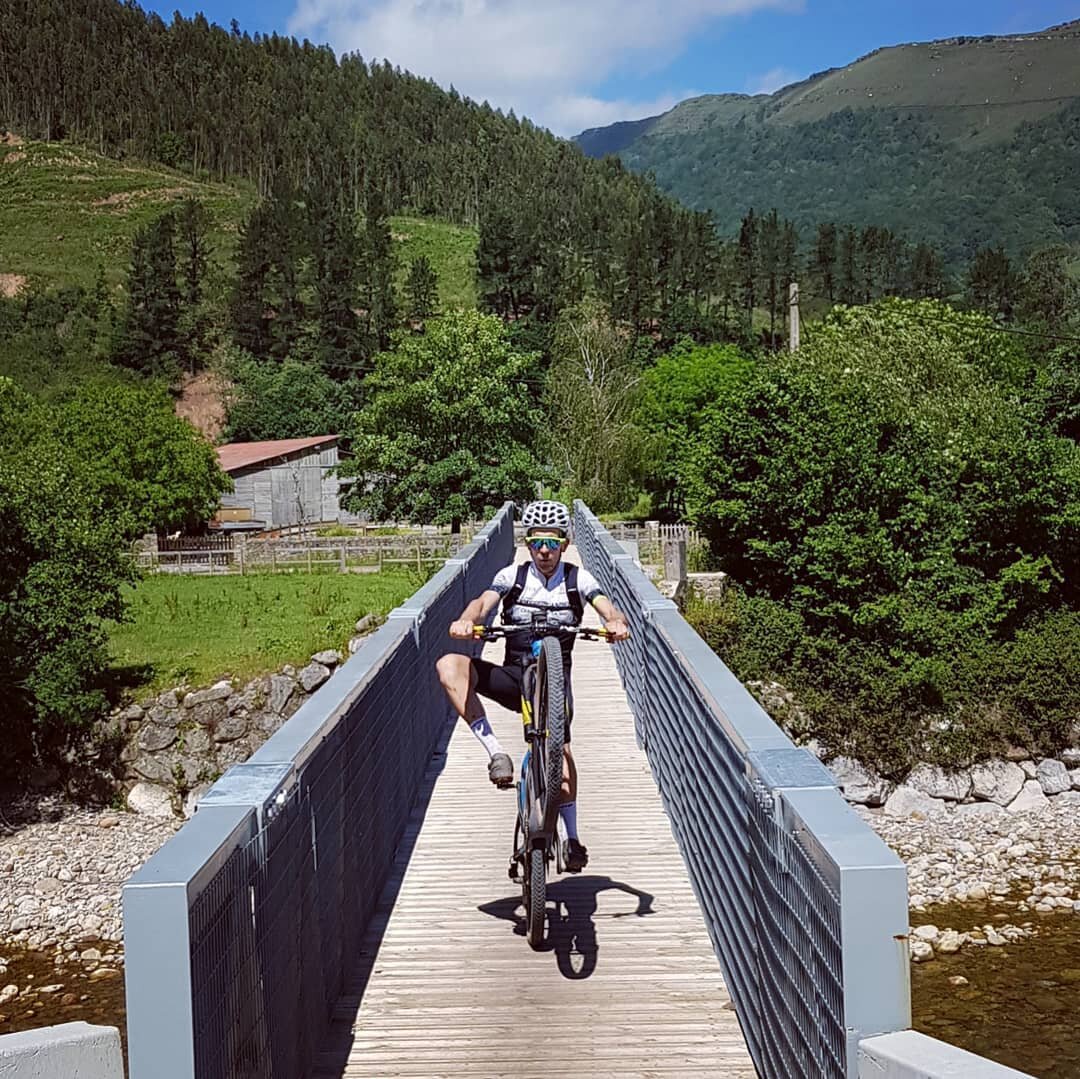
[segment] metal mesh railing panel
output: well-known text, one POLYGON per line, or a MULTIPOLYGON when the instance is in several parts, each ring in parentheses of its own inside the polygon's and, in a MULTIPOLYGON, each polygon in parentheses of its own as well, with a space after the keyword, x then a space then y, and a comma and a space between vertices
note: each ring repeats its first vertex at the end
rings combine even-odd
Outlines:
POLYGON ((758 961, 756 978, 760 1001, 759 1018, 765 1034, 760 1040, 763 1057, 768 1061, 767 1074, 815 1079, 823 1075, 845 1075, 846 1047, 844 1033, 840 898, 823 878, 799 841, 776 823, 774 797, 762 786, 755 783, 748 816, 758 961))

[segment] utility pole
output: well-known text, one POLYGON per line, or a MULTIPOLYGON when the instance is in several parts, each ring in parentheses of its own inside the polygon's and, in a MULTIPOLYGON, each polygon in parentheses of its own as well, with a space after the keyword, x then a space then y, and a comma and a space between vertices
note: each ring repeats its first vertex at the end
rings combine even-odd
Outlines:
POLYGON ((800 344, 799 294, 799 287, 797 282, 791 282, 789 286, 789 350, 793 353, 799 350, 800 344))

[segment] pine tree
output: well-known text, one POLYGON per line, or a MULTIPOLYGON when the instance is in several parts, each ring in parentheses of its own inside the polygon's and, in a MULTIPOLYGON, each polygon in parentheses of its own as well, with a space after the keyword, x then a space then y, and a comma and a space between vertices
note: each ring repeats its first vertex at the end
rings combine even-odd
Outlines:
POLYGON ((391 334, 397 322, 394 282, 395 263, 389 224, 386 218, 381 190, 373 186, 368 193, 366 203, 366 220, 364 236, 364 257, 369 336, 375 348, 381 352, 389 347, 391 334))
POLYGON ((202 309, 204 281, 211 252, 206 237, 209 221, 209 214, 201 203, 193 199, 186 199, 181 204, 177 212, 178 252, 177 264, 181 286, 181 300, 182 306, 181 325, 184 359, 189 372, 194 373, 200 364, 206 341, 206 318, 202 309))
POLYGON ((435 314, 436 310, 438 287, 437 275, 429 259, 422 255, 412 261, 406 283, 406 291, 408 298, 408 318, 421 321, 435 314))
POLYGON ((814 271, 819 280, 822 293, 831 303, 835 300, 836 292, 837 244, 837 229, 834 223, 824 223, 819 225, 814 260, 814 271))
POLYGON ((174 242, 175 228, 173 214, 166 213, 150 224, 138 230, 133 240, 131 264, 127 281, 127 302, 114 353, 114 361, 147 375, 173 377, 177 372, 180 355, 180 298, 174 242))

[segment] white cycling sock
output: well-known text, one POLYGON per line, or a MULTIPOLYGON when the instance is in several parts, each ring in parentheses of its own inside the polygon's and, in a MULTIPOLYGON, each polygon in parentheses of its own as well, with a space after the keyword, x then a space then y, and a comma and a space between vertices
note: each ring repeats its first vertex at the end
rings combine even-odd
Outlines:
POLYGON ((489 758, 498 753, 504 752, 486 716, 482 716, 470 723, 470 729, 488 752, 489 758))
POLYGON ((576 802, 567 802, 560 805, 560 817, 566 832, 568 839, 578 839, 576 802))

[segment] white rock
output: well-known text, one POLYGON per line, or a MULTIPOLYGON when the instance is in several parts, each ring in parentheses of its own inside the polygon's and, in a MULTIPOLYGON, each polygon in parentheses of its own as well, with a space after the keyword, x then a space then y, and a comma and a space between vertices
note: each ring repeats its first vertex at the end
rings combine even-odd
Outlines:
POLYGON ((891 785, 872 769, 851 758, 845 757, 838 757, 829 763, 828 768, 843 792, 845 799, 856 804, 878 806, 882 805, 890 793, 891 785))
POLYGON ((940 935, 940 931, 936 925, 928 924, 915 928, 912 934, 914 938, 932 943, 937 940, 940 935))
POLYGON ((1070 769, 1069 775, 1073 789, 1080 789, 1080 767, 1070 769))
POLYGON ((1061 752, 1060 757, 1069 769, 1073 768, 1080 767, 1080 748, 1067 748, 1061 752))
POLYGON ((905 784, 934 798, 960 802, 970 794, 972 787, 972 780, 970 774, 963 771, 948 773, 939 768, 929 765, 918 765, 907 777, 905 784))
POLYGON ((322 664, 313 662, 301 670, 298 679, 302 688, 307 692, 311 693, 327 681, 331 675, 331 670, 322 664))
POLYGON ((1033 812, 1040 812, 1049 807, 1050 803, 1045 794, 1040 783, 1037 779, 1030 779, 1025 782, 1021 791, 1013 801, 1008 805, 1007 809, 1010 813, 1033 812))
POLYGON ((174 814, 170 793, 164 788, 150 783, 140 782, 133 787, 127 797, 127 805, 134 812, 157 819, 173 818, 174 814))
POLYGON ((915 939, 910 941, 910 953, 912 962, 922 962, 934 959, 934 951, 932 945, 925 941, 915 939))
POLYGON ((923 819, 941 815, 947 812, 946 803, 942 800, 934 798, 909 786, 903 785, 896 788, 885 802, 884 811, 887 815, 894 817, 915 817, 923 819))
POLYGON ((991 801, 962 804, 955 806, 955 814, 960 817, 971 818, 987 818, 1005 815, 1005 808, 1001 805, 991 801))
POLYGON ((1037 778, 1037 766, 1032 760, 1024 760, 1020 762, 1020 766, 1024 772, 1026 779, 1033 779, 1037 778))
POLYGON ((936 951, 943 954, 952 954, 960 950, 961 944, 960 936, 955 930, 947 929, 941 935, 935 944, 936 951))
POLYGON ((1037 767, 1037 777, 1045 794, 1050 795, 1059 794, 1071 789, 1072 781, 1067 769, 1061 761, 1051 758, 1041 760, 1037 767))
POLYGON ((1012 762, 1001 760, 990 760, 977 765, 971 769, 974 796, 1004 806, 1015 798, 1022 788, 1025 780, 1025 774, 1022 767, 1012 762))
POLYGON ((333 667, 341 662, 341 655, 337 650, 331 649, 327 649, 319 652, 311 656, 311 661, 328 667, 333 667))

